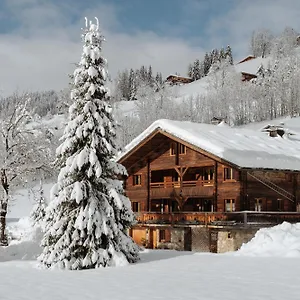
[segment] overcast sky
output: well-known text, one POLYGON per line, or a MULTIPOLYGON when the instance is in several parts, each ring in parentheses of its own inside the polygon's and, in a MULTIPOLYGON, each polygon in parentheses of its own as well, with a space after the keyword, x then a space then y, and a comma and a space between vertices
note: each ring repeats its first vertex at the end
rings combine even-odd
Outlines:
POLYGON ((249 40, 253 30, 265 28, 270 29, 275 33, 281 32, 287 25, 300 31, 300 0, 147 0, 0 0, 0 87, 2 95, 7 95, 16 91, 29 91, 54 89, 58 90, 67 86, 69 80, 68 74, 73 72, 75 63, 79 61, 82 49, 80 28, 84 26, 84 17, 98 17, 106 39, 103 51, 108 61, 109 72, 113 78, 118 71, 127 68, 137 68, 143 65, 152 65, 154 71, 161 71, 164 76, 177 72, 185 76, 188 63, 197 58, 201 59, 206 51, 231 44, 235 61, 249 54, 249 40))

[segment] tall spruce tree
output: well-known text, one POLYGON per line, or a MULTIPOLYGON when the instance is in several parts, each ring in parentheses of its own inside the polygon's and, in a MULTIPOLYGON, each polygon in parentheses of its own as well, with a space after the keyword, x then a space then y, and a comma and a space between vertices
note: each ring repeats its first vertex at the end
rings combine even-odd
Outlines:
POLYGON ((139 248, 127 234, 127 229, 134 223, 134 216, 131 209, 129 199, 123 195, 123 186, 119 178, 126 174, 125 168, 113 160, 117 153, 115 145, 115 133, 116 125, 112 115, 112 108, 109 102, 110 98, 108 89, 104 86, 107 74, 106 69, 106 61, 101 54, 103 38, 99 31, 98 19, 96 24, 86 22, 86 27, 83 34, 83 53, 77 68, 74 73, 74 88, 71 93, 71 98, 74 102, 69 108, 69 120, 64 132, 63 142, 57 149, 57 165, 60 169, 58 179, 51 192, 51 201, 46 212, 46 231, 42 241, 43 251, 39 258, 42 265, 51 268, 55 267, 75 270, 110 266, 137 261, 139 248))

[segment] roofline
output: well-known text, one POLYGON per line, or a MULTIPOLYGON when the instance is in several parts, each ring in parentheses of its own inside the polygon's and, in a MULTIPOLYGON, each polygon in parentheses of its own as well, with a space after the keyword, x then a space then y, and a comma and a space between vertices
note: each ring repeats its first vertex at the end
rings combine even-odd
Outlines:
POLYGON ((154 137, 159 130, 159 127, 157 127, 139 143, 137 144, 131 149, 123 156, 122 156, 116 161, 122 164, 123 161, 134 152, 141 147, 153 137, 154 137))
POLYGON ((216 155, 203 149, 188 142, 182 139, 177 137, 161 128, 159 125, 158 127, 154 128, 149 134, 131 149, 123 156, 122 156, 116 161, 122 164, 126 159, 150 140, 158 133, 160 133, 167 137, 184 145, 196 151, 201 154, 206 156, 220 163, 228 165, 236 169, 238 169, 242 171, 257 170, 267 171, 286 172, 299 172, 300 170, 290 169, 278 169, 268 168, 252 167, 254 168, 247 167, 243 167, 235 164, 216 155))
POLYGON ((122 164, 126 159, 150 140, 158 133, 160 133, 167 137, 188 147, 196 151, 201 154, 213 159, 221 163, 226 164, 238 169, 239 169, 243 168, 233 163, 213 154, 212 153, 205 150, 186 141, 177 137, 170 133, 164 130, 160 127, 157 127, 147 136, 127 153, 122 157, 120 157, 117 161, 122 164))

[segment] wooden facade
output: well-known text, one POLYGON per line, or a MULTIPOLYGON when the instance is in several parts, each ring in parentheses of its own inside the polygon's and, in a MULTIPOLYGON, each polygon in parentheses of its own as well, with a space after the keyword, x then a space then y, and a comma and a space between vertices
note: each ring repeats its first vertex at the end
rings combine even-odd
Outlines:
POLYGON ((147 246, 156 248, 160 241, 170 242, 171 238, 170 232, 177 226, 185 226, 184 232, 176 232, 176 236, 188 236, 186 228, 193 225, 215 226, 220 224, 226 226, 255 222, 262 222, 264 218, 268 223, 277 223, 283 220, 300 220, 298 200, 300 195, 298 189, 300 182, 299 172, 257 169, 244 169, 225 161, 218 157, 160 130, 156 130, 142 142, 132 151, 123 157, 120 161, 128 170, 128 175, 125 186, 126 194, 131 200, 133 210, 137 216, 137 225, 131 232, 133 237, 138 243, 143 244, 147 241, 147 246))
POLYGON ((257 75, 244 72, 241 72, 242 77, 242 81, 249 81, 253 79, 257 78, 257 75))

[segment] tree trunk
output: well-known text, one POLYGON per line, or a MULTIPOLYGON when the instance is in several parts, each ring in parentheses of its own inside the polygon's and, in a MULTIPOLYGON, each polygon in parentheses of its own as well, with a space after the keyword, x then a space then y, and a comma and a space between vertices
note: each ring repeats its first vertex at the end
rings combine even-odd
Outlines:
POLYGON ((5 230, 6 230, 6 223, 7 207, 7 203, 3 202, 0 205, 0 246, 7 246, 8 244, 8 242, 5 230))
POLYGON ((6 233, 6 220, 7 210, 9 195, 9 186, 5 168, 4 170, 3 168, 1 171, 1 184, 4 190, 4 193, 3 198, 0 203, 0 245, 3 246, 7 246, 8 244, 6 233))

